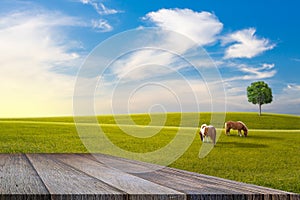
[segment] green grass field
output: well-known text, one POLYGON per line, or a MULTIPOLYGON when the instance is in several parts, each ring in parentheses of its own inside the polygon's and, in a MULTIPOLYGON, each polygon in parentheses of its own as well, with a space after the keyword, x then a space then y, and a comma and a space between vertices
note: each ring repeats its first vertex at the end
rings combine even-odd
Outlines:
MULTIPOLYGON (((125 115, 111 116, 99 116, 98 120, 107 137, 117 146, 126 150, 134 152, 149 152, 165 146, 172 140, 177 132, 179 125, 187 129, 195 129, 195 138, 188 150, 177 160, 169 166, 173 167, 244 182, 300 193, 300 116, 272 114, 264 114, 260 117, 255 113, 226 113, 226 120, 240 120, 247 124, 249 131, 249 135, 247 138, 237 136, 237 132, 233 131, 231 136, 221 135, 214 149, 204 158, 200 159, 198 156, 200 148, 202 144, 196 134, 198 127, 190 123, 195 114, 185 114, 185 122, 181 124, 180 119, 182 115, 179 113, 169 113, 163 128, 161 130, 160 118, 164 118, 158 114, 152 116, 154 120, 151 121, 151 116, 144 114, 131 115, 130 117, 125 115), (160 133, 148 138, 138 138, 128 135, 121 130, 122 126, 138 134, 158 129, 160 133), (152 125, 150 126, 127 126, 131 119, 138 125, 152 125), (116 125, 116 121, 120 124, 122 124, 121 128, 116 125)), ((72 117, 55 117, 53 118, 40 118, 0 119, 0 153, 88 153, 78 134, 72 117)), ((204 123, 209 124, 211 116, 210 113, 199 113, 200 119, 198 126, 204 123)), ((80 121, 88 127, 89 118, 82 117, 80 121)))

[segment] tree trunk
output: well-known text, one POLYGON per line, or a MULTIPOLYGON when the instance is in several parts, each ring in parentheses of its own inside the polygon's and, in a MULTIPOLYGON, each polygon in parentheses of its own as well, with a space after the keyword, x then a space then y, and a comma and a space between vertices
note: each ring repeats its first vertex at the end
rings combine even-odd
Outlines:
POLYGON ((259 104, 259 116, 261 116, 261 108, 262 104, 259 104))

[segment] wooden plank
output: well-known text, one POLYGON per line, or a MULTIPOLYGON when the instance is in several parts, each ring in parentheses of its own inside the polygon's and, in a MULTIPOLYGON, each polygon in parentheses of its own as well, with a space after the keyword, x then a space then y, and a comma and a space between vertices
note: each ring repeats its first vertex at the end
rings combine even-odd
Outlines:
POLYGON ((68 198, 75 199, 122 199, 126 197, 126 193, 123 192, 97 179, 79 171, 69 166, 57 161, 52 159, 50 155, 44 154, 27 154, 27 156, 38 173, 51 195, 51 199, 70 199, 68 198))
POLYGON ((0 199, 10 198, 11 195, 13 195, 19 199, 28 197, 33 198, 36 196, 36 198, 43 199, 50 198, 46 195, 49 193, 46 188, 42 181, 24 154, 0 154, 0 199))
POLYGON ((255 185, 238 182, 220 178, 181 170, 170 168, 164 168, 164 169, 157 171, 157 178, 151 173, 138 174, 136 175, 147 179, 152 180, 152 178, 155 182, 163 184, 172 188, 180 190, 181 187, 183 192, 187 193, 189 198, 193 196, 198 196, 197 193, 202 190, 200 189, 197 190, 198 185, 201 185, 211 190, 207 193, 203 193, 208 195, 214 194, 218 195, 223 193, 223 197, 226 196, 233 196, 233 198, 242 199, 296 199, 300 200, 300 195, 298 194, 288 192, 259 186, 255 185), (171 182, 165 182, 165 177, 171 177, 175 183, 177 178, 181 181, 177 184, 173 184, 169 185, 171 182), (191 188, 195 188, 195 191, 191 191, 185 188, 184 183, 189 184, 191 188))
POLYGON ((113 156, 109 155, 101 154, 89 154, 90 158, 102 163, 106 164, 108 166, 115 167, 113 168, 120 169, 125 172, 132 173, 137 173, 150 172, 155 171, 166 167, 164 166, 157 165, 155 164, 142 162, 113 156))
MULTIPOLYGON (((167 176, 162 172, 165 170, 169 171, 169 168, 165 167, 164 168, 155 166, 155 165, 148 163, 141 162, 122 158, 114 157, 108 155, 98 154, 93 154, 94 159, 99 162, 106 163, 115 167, 126 170, 130 167, 131 173, 142 178, 143 178, 174 189, 186 193, 196 192, 205 194, 210 193, 217 193, 222 194, 226 193, 222 190, 217 188, 210 189, 205 183, 209 180, 203 180, 203 182, 195 181, 190 179, 187 179, 183 176, 176 177, 168 174, 167 176), (145 171, 150 171, 145 173, 133 173, 131 172, 136 172, 145 171), (153 170, 161 168, 161 170, 155 171, 153 170)), ((232 188, 226 192, 234 193, 239 193, 241 192, 233 191, 232 188)))
POLYGON ((98 154, 100 155, 93 155, 94 159, 100 162, 107 163, 111 164, 115 159, 116 164, 112 164, 115 166, 126 169, 130 167, 131 171, 138 170, 150 171, 145 173, 130 173, 145 179, 174 189, 191 195, 187 196, 191 198, 197 194, 201 194, 200 196, 204 197, 206 195, 221 195, 227 194, 227 197, 233 195, 237 198, 241 197, 245 198, 245 194, 247 198, 254 199, 258 198, 273 199, 288 199, 299 198, 299 195, 279 190, 248 184, 215 177, 195 173, 182 170, 174 169, 166 167, 161 169, 157 171, 152 171, 150 170, 156 167, 152 165, 154 164, 150 164, 142 162, 104 155, 98 154))
POLYGON ((197 183, 199 186, 199 182, 202 186, 209 188, 212 191, 220 191, 221 193, 236 194, 243 194, 247 193, 248 194, 262 193, 266 190, 259 189, 261 190, 250 190, 253 188, 247 184, 242 183, 233 181, 225 181, 222 179, 199 174, 193 173, 193 177, 190 173, 186 173, 186 171, 178 170, 170 168, 165 168, 165 169, 155 172, 159 175, 165 177, 172 177, 175 179, 177 178, 182 179, 194 186, 197 187, 197 183))
POLYGON ((168 174, 182 176, 200 181, 209 181, 211 185, 212 184, 216 185, 220 187, 237 188, 238 188, 244 193, 250 192, 254 193, 267 194, 265 193, 272 194, 293 194, 288 192, 280 190, 264 187, 251 184, 248 184, 244 183, 216 177, 202 174, 195 173, 187 171, 172 168, 168 168, 163 170, 161 170, 168 174))
POLYGON ((56 155, 51 155, 52 159, 57 159, 68 165, 73 167, 77 169, 110 185, 112 185, 120 190, 124 191, 129 194, 130 197, 141 198, 139 197, 151 196, 152 199, 158 199, 162 196, 167 196, 173 199, 185 199, 185 194, 161 185, 156 184, 152 182, 135 176, 130 174, 125 173, 119 170, 106 166, 103 164, 91 159, 89 155, 74 155, 58 154, 56 155))
POLYGON ((7 199, 98 199, 161 199, 225 199, 278 200, 300 200, 300 195, 278 190, 238 182, 172 168, 158 166, 152 164, 105 155, 99 154, 95 155, 81 154, 0 154, 0 200, 7 199), (122 169, 120 171, 113 166, 122 169), (160 170, 154 171, 159 168, 160 170))

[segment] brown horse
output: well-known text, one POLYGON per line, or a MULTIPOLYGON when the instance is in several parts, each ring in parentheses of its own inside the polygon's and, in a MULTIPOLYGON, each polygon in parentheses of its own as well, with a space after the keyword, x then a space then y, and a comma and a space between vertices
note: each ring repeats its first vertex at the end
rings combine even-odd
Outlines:
POLYGON ((204 142, 204 140, 206 137, 208 141, 208 137, 210 137, 214 145, 216 144, 216 131, 215 127, 214 127, 211 125, 202 124, 202 126, 201 126, 199 134, 202 141, 204 142))
POLYGON ((248 129, 246 125, 242 122, 240 121, 234 122, 236 121, 227 121, 225 124, 225 131, 226 135, 230 135, 230 131, 231 129, 236 130, 238 130, 238 134, 241 136, 242 136, 241 131, 243 130, 245 138, 246 136, 247 138, 248 133, 248 129))

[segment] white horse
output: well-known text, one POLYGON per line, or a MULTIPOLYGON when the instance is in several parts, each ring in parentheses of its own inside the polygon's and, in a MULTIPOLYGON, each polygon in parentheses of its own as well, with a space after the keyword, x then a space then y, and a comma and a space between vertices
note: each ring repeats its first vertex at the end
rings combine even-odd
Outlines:
POLYGON ((208 137, 210 137, 214 145, 216 144, 216 130, 214 126, 210 125, 202 124, 200 130, 199 134, 202 141, 205 142, 205 137, 208 142, 208 137))

